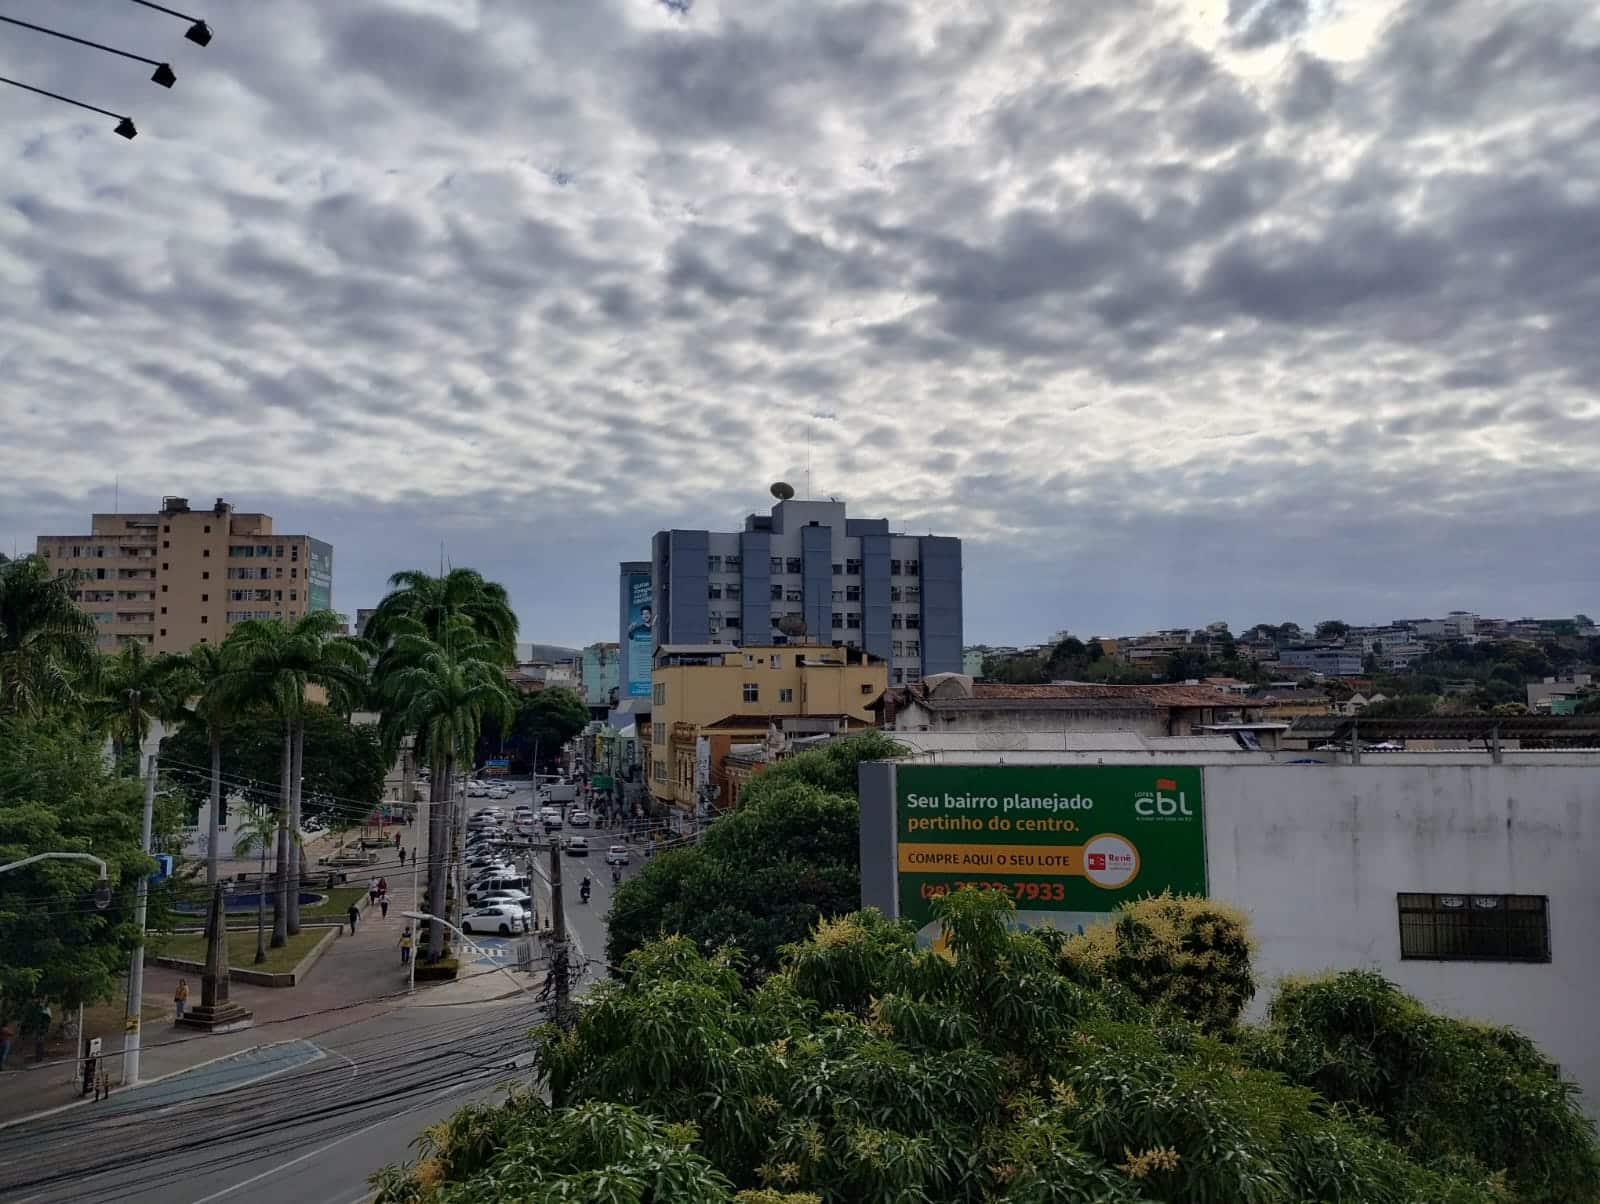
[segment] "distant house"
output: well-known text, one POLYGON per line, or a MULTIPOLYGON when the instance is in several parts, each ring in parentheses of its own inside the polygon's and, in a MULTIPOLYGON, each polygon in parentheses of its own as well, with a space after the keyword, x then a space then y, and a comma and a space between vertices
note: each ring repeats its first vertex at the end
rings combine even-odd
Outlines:
POLYGON ((894 732, 962 731, 1053 732, 1130 731, 1150 736, 1188 736, 1200 729, 1235 717, 1247 701, 1227 697, 1212 688, 1196 685, 1109 685, 1097 683, 1018 684, 977 682, 962 674, 938 674, 917 682, 887 689, 872 706, 884 730, 894 732))
POLYGON ((1321 690, 1293 688, 1270 688, 1253 693, 1245 701, 1247 705, 1259 709, 1260 718, 1293 722, 1299 717, 1334 713, 1334 709, 1326 693, 1321 690))

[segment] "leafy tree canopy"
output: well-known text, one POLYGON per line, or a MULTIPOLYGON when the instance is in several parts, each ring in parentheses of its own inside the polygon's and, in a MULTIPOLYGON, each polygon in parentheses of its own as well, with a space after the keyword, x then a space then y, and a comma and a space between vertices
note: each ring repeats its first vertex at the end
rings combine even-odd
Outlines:
POLYGON ((1349 633, 1349 624, 1341 620, 1330 619, 1319 622, 1315 628, 1315 637, 1320 640, 1343 640, 1349 633))
MULTIPOLYGON (((777 972, 753 986, 736 950, 703 951, 683 935, 647 943, 630 955, 621 977, 595 990, 570 1032, 551 1025, 538 1033, 537 1079, 551 1099, 519 1094, 504 1106, 469 1109, 427 1135, 416 1163, 375 1175, 379 1204, 430 1204, 489 1199, 788 1204, 1157 1204, 1335 1204, 1552 1204, 1591 1199, 1600 1185, 1593 1132, 1554 1067, 1517 1033, 1438 1018, 1375 975, 1350 974, 1288 989, 1273 1006, 1269 1026, 1213 1036, 1181 1016, 1182 991, 1156 992, 1156 1011, 1139 1001, 1134 985, 1161 961, 1129 953, 1141 932, 1105 945, 1092 982, 1059 971, 1073 942, 1058 932, 1011 930, 1004 896, 967 890, 938 901, 950 956, 916 948, 910 927, 867 912, 821 920, 807 938, 785 949, 777 972)), ((1158 915, 1134 923, 1164 944, 1158 915)), ((1237 953, 1214 946, 1223 964, 1237 953)))
MULTIPOLYGON (((354 724, 322 705, 307 704, 304 711, 303 814, 356 822, 381 801, 388 762, 381 749, 378 728, 369 724, 354 724)), ((224 733, 222 748, 225 795, 240 795, 253 804, 276 807, 279 796, 283 732, 282 719, 263 709, 244 716, 224 733)), ((190 721, 162 742, 162 763, 182 789, 192 814, 206 799, 209 791, 209 739, 203 723, 190 721)))
MULTIPOLYGON (((0 876, 0 1011, 14 1017, 29 1001, 45 1001, 69 1007, 111 998, 139 936, 133 920, 137 880, 155 869, 153 861, 141 851, 142 784, 112 775, 100 753, 100 744, 80 722, 54 716, 49 721, 13 716, 0 719, 0 862, 16 861, 40 852, 89 852, 106 861, 114 895, 109 908, 98 910, 91 901, 99 871, 90 863, 59 860, 43 861, 0 876)), ((179 808, 158 794, 152 829, 156 849, 175 849, 182 821, 179 808)), ((155 931, 167 925, 171 879, 150 891, 148 925, 155 931)))
POLYGON ((779 947, 802 939, 819 917, 842 914, 858 906, 860 896, 857 771, 862 761, 891 759, 902 750, 882 733, 866 731, 781 760, 747 785, 736 810, 712 823, 698 844, 654 858, 616 892, 608 921, 608 956, 613 965, 656 935, 680 933, 703 949, 736 942, 748 958, 747 971, 758 977, 776 968, 779 947))
POLYGON ((548 764, 558 755, 563 745, 585 727, 591 719, 585 700, 575 691, 565 687, 550 687, 525 697, 518 704, 514 727, 515 737, 527 748, 529 757, 536 741, 541 763, 548 764))

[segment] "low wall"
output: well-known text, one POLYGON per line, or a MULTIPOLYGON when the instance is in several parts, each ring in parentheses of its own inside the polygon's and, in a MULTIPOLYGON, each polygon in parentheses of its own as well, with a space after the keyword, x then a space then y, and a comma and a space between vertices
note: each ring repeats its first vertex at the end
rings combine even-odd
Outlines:
MULTIPOLYGON (((229 974, 230 980, 269 988, 291 988, 299 984, 332 944, 342 930, 342 925, 305 925, 306 928, 327 927, 327 933, 289 972, 268 972, 245 968, 230 967, 229 974)), ((147 964, 179 970, 195 976, 204 975, 205 963, 163 956, 146 956, 147 964)))

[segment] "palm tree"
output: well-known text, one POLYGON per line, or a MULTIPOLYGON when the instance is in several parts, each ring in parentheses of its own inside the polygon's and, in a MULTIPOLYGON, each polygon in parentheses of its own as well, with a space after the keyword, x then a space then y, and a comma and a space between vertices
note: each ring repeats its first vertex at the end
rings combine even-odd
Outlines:
MULTIPOLYGON (((470 617, 461 613, 446 620, 441 640, 435 642, 419 620, 397 620, 389 630, 390 645, 382 662, 379 687, 383 701, 386 742, 397 742, 401 733, 419 732, 432 766, 429 817, 429 913, 442 916, 446 900, 446 849, 450 838, 452 781, 457 761, 472 758, 486 716, 508 724, 514 712, 513 695, 502 670, 499 645, 479 636, 470 617)), ((442 955, 444 932, 442 925, 430 924, 428 958, 434 962, 442 955)))
POLYGON ((250 620, 237 625, 230 637, 238 649, 225 692, 236 703, 266 705, 282 719, 284 736, 281 756, 277 880, 275 889, 273 947, 282 947, 291 932, 298 932, 299 869, 298 842, 300 793, 298 780, 303 744, 303 716, 308 685, 323 686, 334 709, 346 709, 359 697, 365 678, 369 648, 364 642, 340 636, 344 617, 328 611, 318 611, 287 624, 279 620, 250 620))
MULTIPOLYGON (((234 847, 234 855, 242 859, 259 852, 260 862, 260 874, 257 887, 258 937, 254 962, 259 965, 267 960, 264 932, 264 903, 266 892, 266 858, 279 833, 278 819, 270 807, 251 803, 238 827, 234 847)), ((225 916, 222 927, 226 951, 226 921, 225 916)))
POLYGON ((142 751, 152 723, 182 715, 184 695, 184 659, 170 654, 150 655, 142 643, 133 640, 112 655, 101 659, 96 685, 96 697, 85 705, 86 718, 110 737, 119 760, 133 750, 138 773, 143 776, 142 751))
POLYGON ((221 765, 223 736, 243 706, 233 692, 235 662, 238 657, 238 646, 230 635, 222 644, 197 643, 182 657, 183 665, 179 679, 185 697, 193 700, 182 710, 185 721, 203 724, 208 736, 210 756, 207 885, 215 885, 218 875, 222 789, 221 765))
POLYGON ((400 629, 403 620, 419 623, 430 638, 439 643, 449 622, 458 616, 468 619, 478 639, 495 647, 497 663, 513 663, 518 623, 503 585, 485 580, 477 571, 460 567, 436 578, 420 570, 399 571, 389 578, 390 592, 380 601, 366 628, 366 638, 383 651, 400 629))
POLYGON ((72 701, 76 697, 78 680, 92 672, 96 637, 94 621, 73 602, 74 573, 52 576, 49 560, 35 554, 0 565, 0 711, 34 711, 48 705, 72 701))

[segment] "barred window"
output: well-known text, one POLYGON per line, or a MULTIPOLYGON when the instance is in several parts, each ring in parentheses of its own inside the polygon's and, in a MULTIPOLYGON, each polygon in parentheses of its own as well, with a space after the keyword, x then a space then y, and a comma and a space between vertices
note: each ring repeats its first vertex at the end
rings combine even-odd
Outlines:
POLYGON ((1468 960, 1545 963, 1551 961, 1548 919, 1548 897, 1531 895, 1400 893, 1398 899, 1402 959, 1445 960, 1468 960))

